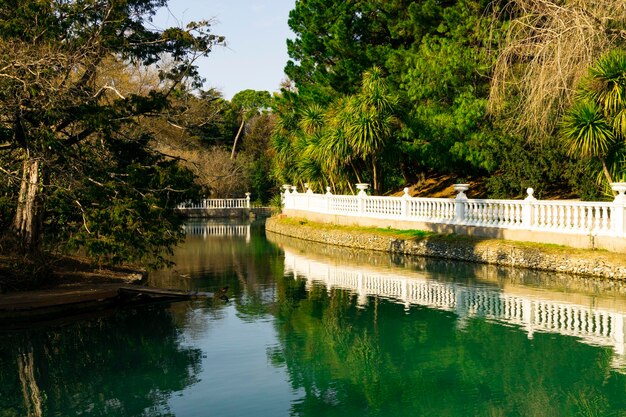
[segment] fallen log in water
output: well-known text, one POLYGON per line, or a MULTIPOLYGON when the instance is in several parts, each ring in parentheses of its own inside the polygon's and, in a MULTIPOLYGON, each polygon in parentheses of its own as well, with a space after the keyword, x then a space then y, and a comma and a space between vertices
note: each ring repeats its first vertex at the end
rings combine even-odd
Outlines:
POLYGON ((190 291, 186 291, 171 289, 154 288, 138 286, 127 286, 118 288, 119 294, 125 294, 123 293, 132 294, 143 295, 157 297, 167 297, 184 299, 203 298, 212 298, 216 295, 210 292, 190 291))
POLYGON ((216 293, 196 291, 186 291, 171 289, 152 288, 134 285, 104 284, 23 292, 0 295, 0 329, 22 327, 25 323, 58 319, 70 318, 107 309, 114 310, 121 307, 125 307, 162 302, 172 302, 203 298, 207 299, 216 298, 227 300, 226 294, 227 286, 216 293))

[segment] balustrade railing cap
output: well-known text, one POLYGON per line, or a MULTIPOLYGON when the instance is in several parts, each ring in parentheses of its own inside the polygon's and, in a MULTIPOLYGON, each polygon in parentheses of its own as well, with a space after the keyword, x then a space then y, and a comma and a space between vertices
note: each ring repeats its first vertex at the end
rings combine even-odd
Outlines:
POLYGON ((367 190, 369 186, 369 183, 358 183, 357 182, 356 187, 359 191, 358 195, 361 196, 366 196, 365 190, 367 190))
POLYGON ((465 183, 460 183, 458 184, 454 184, 453 186, 454 190, 458 193, 456 197, 454 198, 457 200, 467 200, 467 196, 464 192, 468 190, 469 188, 469 184, 465 183))
POLYGON ((626 194, 625 196, 626 188, 626 182, 613 182, 615 183, 611 183, 611 186, 612 190, 617 192, 618 194, 619 195, 615 196, 614 203, 626 203, 626 194))

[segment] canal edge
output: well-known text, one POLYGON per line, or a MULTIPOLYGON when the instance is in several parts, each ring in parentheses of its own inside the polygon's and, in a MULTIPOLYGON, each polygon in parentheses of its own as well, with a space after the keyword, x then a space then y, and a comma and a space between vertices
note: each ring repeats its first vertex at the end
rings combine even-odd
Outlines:
POLYGON ((576 249, 551 245, 542 246, 534 244, 496 239, 486 239, 437 235, 415 238, 394 237, 368 230, 353 230, 340 226, 325 225, 318 227, 307 221, 296 222, 292 219, 287 220, 284 216, 276 216, 267 219, 265 223, 266 231, 295 238, 317 242, 331 245, 424 257, 465 261, 503 266, 580 275, 606 279, 621 280, 626 279, 626 257, 622 254, 598 250, 576 249))

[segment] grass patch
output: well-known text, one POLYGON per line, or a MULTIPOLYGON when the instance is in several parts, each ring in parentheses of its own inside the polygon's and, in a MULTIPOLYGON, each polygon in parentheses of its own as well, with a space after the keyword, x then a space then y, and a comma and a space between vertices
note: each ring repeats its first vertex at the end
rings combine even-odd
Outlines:
POLYGON ((432 232, 414 229, 400 229, 372 227, 336 225, 327 223, 313 222, 306 219, 300 218, 283 217, 278 219, 279 222, 284 224, 298 226, 308 226, 324 230, 338 230, 356 233, 371 233, 395 237, 403 239, 412 239, 436 236, 438 235, 432 232))
POLYGON ((402 229, 384 228, 366 227, 362 227, 358 229, 367 232, 379 233, 385 235, 389 235, 409 239, 422 238, 436 236, 436 234, 432 232, 414 229, 402 229))

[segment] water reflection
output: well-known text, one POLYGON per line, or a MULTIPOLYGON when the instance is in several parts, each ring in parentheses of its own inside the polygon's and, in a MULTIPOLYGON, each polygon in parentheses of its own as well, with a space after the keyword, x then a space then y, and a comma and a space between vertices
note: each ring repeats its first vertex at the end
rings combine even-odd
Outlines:
POLYGON ((203 291, 215 291, 225 287, 229 288, 227 293, 232 303, 236 305, 238 313, 242 318, 250 319, 267 314, 267 306, 275 301, 275 277, 283 275, 283 261, 280 250, 266 240, 263 221, 247 221, 238 219, 228 220, 195 220, 186 224, 187 236, 184 244, 177 249, 172 258, 175 263, 173 268, 151 273, 148 279, 148 284, 156 287, 203 291))
POLYGON ((137 415, 148 416, 167 415, 167 403, 171 395, 197 382, 197 375, 200 370, 201 351, 196 348, 182 345, 179 331, 170 313, 162 306, 132 310, 124 310, 108 316, 50 329, 38 329, 0 334, 0 416, 130 416, 137 415))
POLYGON ((210 291, 226 286, 231 287, 231 294, 242 294, 244 288, 250 289, 251 295, 255 293, 254 289, 260 286, 264 287, 273 282, 276 266, 272 259, 278 258, 278 249, 272 245, 268 245, 264 233, 264 223, 244 221, 238 220, 225 221, 197 220, 188 222, 186 226, 187 236, 184 244, 177 248, 172 259, 176 265, 172 268, 151 273, 148 280, 149 285, 170 288, 210 291))
POLYGON ((213 237, 241 236, 245 237, 246 242, 250 242, 251 230, 253 226, 249 223, 245 224, 231 223, 226 223, 211 221, 194 221, 196 222, 189 221, 183 226, 187 237, 197 236, 201 236, 205 239, 213 237))
POLYGON ((620 415, 626 408, 626 375, 614 371, 623 369, 623 318, 626 311, 626 289, 624 284, 482 265, 413 258, 327 246, 271 235, 267 242, 262 224, 234 222, 190 225, 187 241, 174 253, 176 267, 150 275, 151 285, 210 291, 228 284, 230 301, 194 301, 129 310, 61 326, 0 334, 0 416, 204 416, 344 416, 577 416, 620 415))
POLYGON ((624 311, 623 288, 612 288, 606 297, 593 290, 600 284, 571 277, 541 274, 525 271, 461 263, 399 257, 322 246, 270 234, 267 238, 284 249, 286 275, 281 282, 276 317, 281 346, 271 352, 272 362, 286 365, 293 386, 302 388, 306 394, 292 405, 292 415, 381 416, 431 415, 470 416, 590 416, 619 415, 626 407, 626 377, 615 369, 623 369, 618 322, 624 311), (545 278, 546 288, 539 284, 545 278))
POLYGON ((334 288, 347 289, 356 296, 358 305, 363 307, 374 297, 382 297, 400 303, 407 309, 414 305, 454 312, 457 318, 457 326, 462 329, 470 317, 482 317, 523 328, 530 340, 538 332, 546 332, 575 337, 591 345, 611 347, 614 352, 613 367, 626 370, 626 338, 625 334, 626 304, 624 284, 557 274, 538 273, 534 271, 400 256, 334 247, 332 257, 328 256, 330 247, 272 234, 270 239, 281 246, 285 254, 285 272, 306 280, 308 289, 314 281, 323 283, 330 292, 334 288), (558 282, 568 282, 567 293, 557 283, 557 289, 551 288, 558 282), (466 279, 450 281, 461 276, 466 279))

